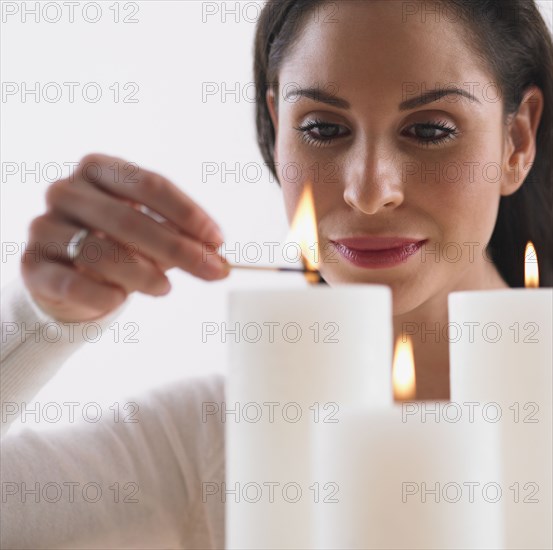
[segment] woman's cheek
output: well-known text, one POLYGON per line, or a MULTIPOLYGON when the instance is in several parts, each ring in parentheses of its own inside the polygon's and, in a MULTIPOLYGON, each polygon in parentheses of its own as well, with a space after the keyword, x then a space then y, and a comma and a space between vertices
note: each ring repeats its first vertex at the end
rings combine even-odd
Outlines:
POLYGON ((293 220, 307 182, 312 184, 313 197, 316 211, 319 217, 324 215, 327 209, 327 202, 336 205, 336 193, 340 194, 340 178, 335 163, 330 155, 326 157, 311 155, 304 148, 295 146, 286 148, 286 144, 281 148, 280 161, 277 170, 283 193, 286 211, 289 223, 293 220))
POLYGON ((457 164, 465 167, 455 179, 444 177, 445 171, 441 173, 440 179, 430 192, 424 197, 419 195, 418 200, 420 205, 438 228, 442 248, 459 248, 468 254, 471 247, 476 246, 478 250, 483 250, 489 241, 495 225, 500 197, 499 183, 495 181, 496 177, 490 178, 480 168, 490 162, 482 159, 468 161, 456 160, 457 164))

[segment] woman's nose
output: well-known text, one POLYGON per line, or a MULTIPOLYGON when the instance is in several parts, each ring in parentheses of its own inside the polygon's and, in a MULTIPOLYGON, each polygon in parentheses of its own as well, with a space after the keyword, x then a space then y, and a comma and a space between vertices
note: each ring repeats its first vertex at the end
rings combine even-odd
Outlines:
POLYGON ((400 205, 404 199, 404 192, 401 174, 401 166, 397 166, 398 160, 392 156, 374 148, 370 151, 365 150, 361 155, 356 154, 355 159, 348 162, 350 169, 346 174, 344 192, 343 196, 346 203, 352 207, 366 214, 375 214, 381 210, 389 210, 400 205))

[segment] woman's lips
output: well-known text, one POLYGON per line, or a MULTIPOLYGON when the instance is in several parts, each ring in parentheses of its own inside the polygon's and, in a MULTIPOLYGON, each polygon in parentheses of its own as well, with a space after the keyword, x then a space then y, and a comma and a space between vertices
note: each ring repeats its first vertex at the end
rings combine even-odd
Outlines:
POLYGON ((331 242, 335 245, 338 253, 354 265, 366 268, 388 268, 402 263, 412 256, 422 247, 426 240, 398 237, 360 237, 356 238, 351 238, 332 240, 331 242))

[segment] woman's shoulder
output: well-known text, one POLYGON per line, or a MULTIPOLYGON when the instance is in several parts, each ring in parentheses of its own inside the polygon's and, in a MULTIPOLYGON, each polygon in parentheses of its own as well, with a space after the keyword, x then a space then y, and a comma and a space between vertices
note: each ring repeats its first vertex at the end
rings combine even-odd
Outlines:
POLYGON ((224 397, 224 392, 226 377, 220 373, 216 372, 214 373, 189 375, 173 380, 165 382, 149 390, 148 395, 155 396, 162 399, 168 399, 187 396, 187 398, 196 400, 208 397, 224 397))
POLYGON ((206 467, 212 469, 218 467, 223 452, 225 429, 220 414, 213 414, 224 406, 225 377, 217 373, 212 374, 188 376, 164 383, 132 397, 131 403, 137 420, 124 435, 136 439, 142 439, 158 453, 166 441, 172 449, 169 454, 177 457, 182 468, 200 469, 206 467))
POLYGON ((184 419, 188 422, 196 420, 204 422, 206 415, 210 410, 219 408, 225 399, 225 387, 226 377, 220 373, 212 373, 208 374, 188 376, 162 384, 144 393, 139 401, 144 404, 145 408, 155 410, 157 415, 167 415, 173 418, 184 419))

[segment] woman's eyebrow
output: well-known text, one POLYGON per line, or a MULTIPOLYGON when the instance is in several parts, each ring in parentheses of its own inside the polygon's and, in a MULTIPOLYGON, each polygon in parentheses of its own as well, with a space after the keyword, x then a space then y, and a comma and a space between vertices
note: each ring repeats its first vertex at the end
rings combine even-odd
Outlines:
MULTIPOLYGON (((462 89, 454 87, 431 90, 425 92, 419 96, 403 101, 399 106, 399 111, 409 110, 438 100, 445 96, 454 95, 467 98, 478 103, 481 103, 475 96, 462 89)), ((347 110, 351 108, 350 102, 344 99, 324 91, 320 88, 314 87, 308 88, 294 88, 285 95, 284 100, 290 100, 299 97, 305 97, 315 101, 327 104, 347 110)))
POLYGON ((399 111, 409 110, 425 104, 431 103, 449 95, 454 95, 467 98, 472 102, 475 101, 481 103, 475 96, 462 89, 454 87, 437 89, 424 92, 423 94, 414 98, 403 101, 399 106, 399 111))
POLYGON ((296 87, 285 94, 284 100, 290 100, 299 97, 305 97, 318 102, 324 103, 347 110, 351 108, 351 104, 346 100, 324 91, 320 87, 300 88, 296 87))

